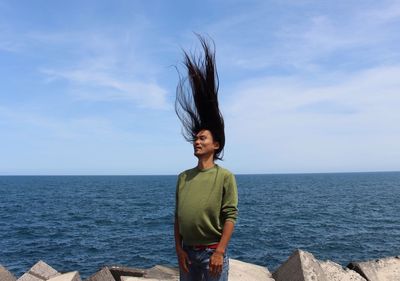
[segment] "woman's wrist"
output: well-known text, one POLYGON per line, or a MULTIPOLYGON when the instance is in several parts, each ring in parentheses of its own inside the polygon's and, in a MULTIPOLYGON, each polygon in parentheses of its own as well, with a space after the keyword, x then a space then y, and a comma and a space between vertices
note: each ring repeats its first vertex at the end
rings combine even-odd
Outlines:
POLYGON ((225 249, 221 249, 217 248, 214 252, 215 254, 224 255, 225 253, 225 249))

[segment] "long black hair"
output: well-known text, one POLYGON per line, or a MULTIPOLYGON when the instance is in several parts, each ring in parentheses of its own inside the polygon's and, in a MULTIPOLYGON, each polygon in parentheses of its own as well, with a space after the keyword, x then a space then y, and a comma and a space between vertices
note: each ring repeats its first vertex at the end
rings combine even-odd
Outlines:
POLYGON ((194 141, 197 134, 202 130, 210 130, 214 140, 219 143, 219 147, 214 154, 214 159, 222 160, 223 151, 225 144, 224 121, 218 105, 218 97, 219 81, 215 61, 215 45, 213 41, 212 49, 209 43, 204 37, 197 35, 204 51, 204 57, 198 57, 191 55, 184 51, 184 65, 187 71, 187 78, 179 77, 179 81, 176 92, 175 111, 183 126, 183 134, 186 140, 190 142, 194 141))

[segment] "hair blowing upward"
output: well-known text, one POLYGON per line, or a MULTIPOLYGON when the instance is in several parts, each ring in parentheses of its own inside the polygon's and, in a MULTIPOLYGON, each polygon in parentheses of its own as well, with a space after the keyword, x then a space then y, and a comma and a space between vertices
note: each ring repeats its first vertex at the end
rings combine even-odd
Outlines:
POLYGON ((175 111, 183 126, 183 134, 186 140, 192 142, 199 131, 206 129, 212 133, 213 139, 219 143, 219 148, 215 151, 214 158, 222 160, 221 154, 225 144, 224 121, 218 105, 218 94, 219 82, 215 62, 215 43, 212 49, 208 42, 202 37, 198 35, 200 41, 204 52, 204 57, 197 58, 195 55, 190 55, 184 51, 184 64, 187 70, 187 78, 180 77, 176 92, 175 111))

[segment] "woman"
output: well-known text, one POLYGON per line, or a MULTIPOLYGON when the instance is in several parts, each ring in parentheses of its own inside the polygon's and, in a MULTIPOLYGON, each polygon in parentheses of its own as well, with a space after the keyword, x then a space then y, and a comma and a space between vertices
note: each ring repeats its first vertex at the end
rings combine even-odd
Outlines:
POLYGON ((225 144, 224 121, 218 105, 218 77, 215 65, 215 54, 205 39, 199 36, 204 52, 204 58, 199 59, 184 52, 185 59, 184 63, 188 72, 187 80, 181 78, 177 88, 175 108, 177 114, 183 125, 185 138, 193 144, 194 154, 197 158, 197 166, 181 173, 178 178, 176 193, 176 200, 174 232, 176 251, 179 263, 181 281, 193 281, 202 280, 223 281, 228 280, 229 261, 227 251, 227 247, 233 231, 238 212, 237 206, 238 202, 237 188, 235 178, 232 173, 216 164, 215 161, 223 159, 221 155, 225 144))

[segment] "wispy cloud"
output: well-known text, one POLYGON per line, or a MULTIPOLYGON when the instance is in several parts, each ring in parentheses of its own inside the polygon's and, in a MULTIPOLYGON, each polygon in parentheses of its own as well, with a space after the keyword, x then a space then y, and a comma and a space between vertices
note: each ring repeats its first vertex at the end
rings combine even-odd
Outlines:
POLYGON ((18 107, 10 107, 0 106, 0 119, 14 129, 6 133, 16 132, 30 137, 32 142, 37 142, 43 135, 47 139, 55 143, 74 142, 96 142, 96 140, 112 140, 116 141, 131 140, 145 139, 145 135, 142 132, 121 130, 114 120, 98 114, 97 115, 76 117, 71 116, 67 118, 52 116, 48 114, 41 112, 40 109, 26 106, 18 107))
POLYGON ((397 1, 387 1, 385 6, 381 7, 382 8, 368 10, 361 13, 364 17, 369 19, 370 20, 381 23, 386 23, 391 22, 400 18, 400 3, 397 1))
POLYGON ((229 143, 233 153, 230 153, 231 164, 246 172, 246 165, 239 164, 245 159, 257 159, 259 172, 278 172, 283 170, 292 172, 364 170, 389 170, 396 166, 394 159, 400 157, 399 147, 400 139, 400 115, 398 111, 400 104, 400 66, 375 68, 339 77, 332 77, 331 81, 323 85, 317 84, 303 76, 279 77, 249 80, 238 87, 230 103, 225 105, 226 120, 229 143), (375 159, 372 164, 371 159, 375 159))
POLYGON ((184 151, 171 101, 177 78, 175 71, 167 66, 181 63, 181 48, 192 50, 199 45, 192 31, 208 34, 216 41, 217 63, 221 81, 221 105, 227 125, 227 149, 234 149, 233 154, 227 153, 227 165, 240 172, 273 171, 318 171, 319 166, 328 171, 338 170, 344 163, 351 163, 342 170, 374 169, 373 163, 386 163, 387 167, 398 168, 393 156, 400 158, 399 114, 400 38, 398 31, 400 8, 398 1, 366 1, 361 4, 354 1, 236 1, 234 6, 226 0, 213 3, 213 12, 209 14, 202 4, 195 11, 191 5, 168 6, 162 2, 156 9, 149 4, 127 2, 113 7, 112 14, 104 10, 108 5, 89 6, 74 13, 82 3, 73 1, 65 4, 65 10, 48 2, 54 16, 43 19, 41 7, 10 3, 6 5, 7 11, 0 20, 0 55, 6 62, 2 69, 3 77, 0 116, 1 130, 10 137, 0 139, 10 148, 9 159, 19 153, 20 157, 14 166, 35 165, 32 160, 40 157, 33 146, 39 147, 51 157, 56 154, 74 167, 76 159, 90 150, 90 158, 111 147, 119 147, 121 153, 116 158, 113 153, 101 155, 124 165, 126 171, 130 169, 130 160, 138 153, 150 159, 147 168, 151 173, 154 165, 152 156, 166 153, 174 144, 176 135, 178 145, 165 165, 169 170, 171 158, 180 166, 192 151, 184 151), (28 135, 33 147, 19 151, 28 135), (59 148, 65 145, 70 149, 63 156, 59 148), (164 146, 157 143, 158 138, 163 138, 164 146), (134 156, 126 158, 127 150, 134 156))
POLYGON ((219 46, 222 50, 224 62, 228 63, 235 67, 253 70, 274 69, 288 68, 292 71, 320 71, 328 68, 353 67, 358 64, 373 64, 388 58, 398 57, 397 47, 399 39, 396 22, 398 18, 400 9, 398 3, 391 1, 370 3, 360 6, 343 5, 341 13, 332 9, 342 5, 328 5, 326 9, 310 8, 316 4, 311 1, 304 1, 304 3, 283 3, 279 8, 291 11, 291 6, 296 5, 298 12, 277 19, 271 12, 275 9, 265 5, 257 6, 257 9, 251 9, 252 5, 244 6, 239 20, 227 16, 219 21, 208 26, 210 33, 220 37, 219 46), (333 6, 330 12, 329 6, 333 6), (331 62, 336 59, 336 63, 331 62))
POLYGON ((395 149, 400 140, 400 131, 397 125, 400 121, 398 110, 400 106, 400 82, 398 78, 400 74, 400 66, 375 68, 343 77, 337 77, 327 84, 323 85, 316 85, 300 76, 288 78, 271 78, 247 81, 239 87, 230 104, 225 109, 230 142, 235 149, 246 146, 246 155, 240 157, 255 157, 255 155, 268 155, 269 160, 265 170, 274 169, 274 164, 283 168, 286 164, 286 169, 298 169, 302 171, 318 170, 318 165, 314 166, 310 163, 321 163, 325 161, 337 166, 331 168, 335 170, 353 169, 363 162, 364 155, 373 155, 373 159, 382 159, 387 156, 387 148, 395 149), (303 167, 301 163, 291 162, 288 157, 295 159, 301 159, 309 166, 303 167))
POLYGON ((167 91, 158 81, 157 75, 162 67, 149 56, 149 51, 143 42, 139 40, 149 24, 145 19, 133 21, 137 24, 134 27, 116 32, 115 30, 72 30, 59 32, 38 30, 18 31, 0 25, 0 43, 0 50, 20 53, 29 58, 35 58, 37 64, 36 69, 44 76, 44 80, 48 83, 55 83, 62 81, 69 83, 72 95, 76 99, 91 101, 101 101, 128 102, 137 107, 155 109, 164 109, 168 106, 167 99, 167 91))
POLYGON ((119 101, 130 102, 139 107, 143 107, 155 109, 163 109, 167 107, 166 97, 167 91, 156 82, 156 76, 157 71, 155 66, 151 65, 151 60, 147 61, 140 57, 133 51, 137 48, 128 35, 127 41, 111 37, 104 34, 92 34, 78 33, 70 36, 66 33, 64 36, 49 34, 36 34, 35 38, 56 44, 64 44, 80 46, 78 55, 73 56, 71 61, 66 62, 63 67, 43 67, 40 69, 43 74, 47 75, 48 81, 53 81, 56 79, 61 79, 68 82, 72 85, 74 98, 90 101, 119 101))
POLYGON ((44 69, 41 71, 52 79, 64 79, 73 84, 74 86, 73 94, 75 98, 90 101, 125 101, 134 103, 136 106, 157 109, 165 109, 168 105, 166 101, 166 97, 167 91, 155 83, 146 83, 138 81, 123 81, 120 79, 111 76, 111 74, 90 69, 77 69, 68 71, 44 69))
POLYGON ((21 49, 22 45, 19 38, 11 30, 8 26, 0 24, 0 51, 13 52, 19 51, 21 49))

